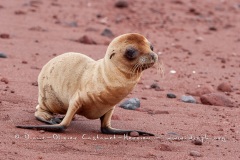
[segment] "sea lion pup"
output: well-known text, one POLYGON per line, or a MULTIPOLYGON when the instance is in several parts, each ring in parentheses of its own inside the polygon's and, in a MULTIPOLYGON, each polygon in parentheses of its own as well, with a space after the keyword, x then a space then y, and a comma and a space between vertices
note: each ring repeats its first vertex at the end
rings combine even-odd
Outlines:
MULTIPOLYGON (((70 124, 75 114, 82 115, 89 119, 95 119, 100 118, 101 122, 101 132, 105 134, 130 134, 131 130, 122 130, 111 128, 111 118, 114 110, 114 106, 127 96, 138 82, 140 78, 142 71, 152 66, 157 62, 158 58, 157 54, 153 52, 153 48, 149 41, 142 35, 134 33, 125 34, 115 38, 109 45, 104 58, 96 61, 83 54, 77 53, 66 53, 58 56, 49 61, 42 69, 38 78, 38 85, 39 89, 38 104, 36 108, 35 117, 41 121, 52 125, 28 126, 24 126, 20 125, 15 127, 30 129, 36 129, 59 132, 64 131, 70 124), (63 119, 55 118, 53 117, 53 113, 66 114, 63 119)), ((153 134, 136 130, 141 135, 155 136, 153 134)))

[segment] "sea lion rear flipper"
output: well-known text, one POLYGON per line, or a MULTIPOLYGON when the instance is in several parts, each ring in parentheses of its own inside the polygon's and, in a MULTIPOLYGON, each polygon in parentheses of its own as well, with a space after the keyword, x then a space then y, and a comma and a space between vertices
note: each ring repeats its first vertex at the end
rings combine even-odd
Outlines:
POLYGON ((63 132, 66 128, 64 126, 60 125, 43 125, 35 126, 31 125, 33 126, 29 125, 30 126, 26 125, 27 126, 22 125, 18 125, 15 127, 19 128, 28 129, 43 130, 51 132, 63 132))
POLYGON ((104 134, 117 134, 124 135, 122 134, 130 135, 131 132, 138 132, 139 135, 154 136, 154 134, 141 131, 129 130, 124 130, 116 129, 111 127, 111 119, 114 109, 113 107, 111 110, 110 110, 105 114, 101 117, 100 116, 101 124, 101 132, 104 134))

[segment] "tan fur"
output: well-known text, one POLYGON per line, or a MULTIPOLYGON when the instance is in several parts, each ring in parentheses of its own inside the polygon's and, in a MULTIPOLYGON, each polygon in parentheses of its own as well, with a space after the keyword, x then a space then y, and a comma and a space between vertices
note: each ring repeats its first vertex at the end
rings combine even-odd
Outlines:
POLYGON ((59 125, 67 127, 76 113, 77 114, 84 116, 89 119, 96 119, 106 115, 102 121, 102 127, 110 127, 110 122, 114 106, 118 103, 130 93, 139 80, 141 75, 140 71, 136 71, 132 69, 136 63, 142 63, 149 64, 149 67, 153 65, 157 59, 157 55, 149 48, 150 44, 146 38, 138 34, 124 34, 114 39, 110 44, 104 58, 96 61, 80 53, 74 53, 72 52, 63 54, 52 59, 43 67, 38 77, 39 89, 39 93, 37 111, 35 112, 35 116, 40 119, 49 120, 53 118, 52 113, 67 114, 63 120, 59 125), (127 47, 134 47, 139 51, 139 55, 137 59, 129 62, 124 56, 125 51, 127 47), (150 53, 154 55, 155 60, 154 61, 149 58, 150 53), (142 56, 143 62, 141 59, 142 56))

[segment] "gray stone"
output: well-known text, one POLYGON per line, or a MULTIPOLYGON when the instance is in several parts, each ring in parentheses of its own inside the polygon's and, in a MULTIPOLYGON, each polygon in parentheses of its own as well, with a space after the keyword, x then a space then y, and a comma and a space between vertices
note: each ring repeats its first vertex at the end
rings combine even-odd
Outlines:
POLYGON ((192 150, 191 152, 190 150, 190 156, 197 157, 202 157, 201 153, 197 151, 192 150))
POLYGON ((3 53, 0 53, 0 58, 7 58, 7 55, 3 53))
POLYGON ((111 38, 115 36, 114 35, 110 29, 106 28, 106 30, 105 28, 101 34, 103 36, 111 38))
POLYGON ((188 103, 196 103, 196 99, 195 101, 194 97, 190 96, 185 96, 184 94, 181 98, 182 101, 188 103))
POLYGON ((120 104, 119 107, 130 110, 134 110, 140 107, 140 100, 137 98, 131 98, 127 100, 120 104))
POLYGON ((169 98, 176 98, 176 95, 171 93, 168 93, 167 96, 169 98))

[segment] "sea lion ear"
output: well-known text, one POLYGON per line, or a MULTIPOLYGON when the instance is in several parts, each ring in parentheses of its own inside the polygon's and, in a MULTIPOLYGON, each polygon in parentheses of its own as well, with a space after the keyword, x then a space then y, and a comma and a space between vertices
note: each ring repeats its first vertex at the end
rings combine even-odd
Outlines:
POLYGON ((124 54, 125 57, 129 60, 134 60, 136 57, 137 59, 137 57, 139 53, 135 48, 129 47, 131 48, 127 48, 124 54))
POLYGON ((152 45, 150 45, 150 48, 153 52, 153 48, 154 49, 152 45))
POLYGON ((114 53, 113 52, 110 56, 110 59, 116 54, 114 53))

